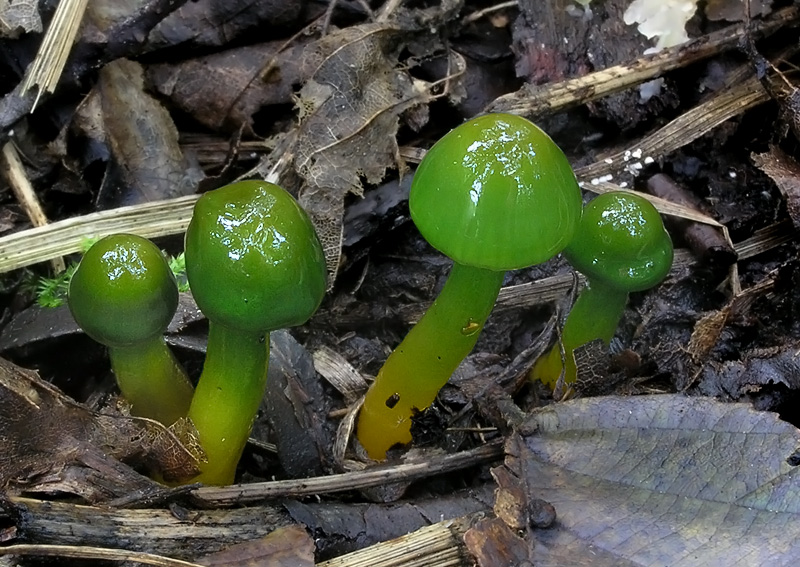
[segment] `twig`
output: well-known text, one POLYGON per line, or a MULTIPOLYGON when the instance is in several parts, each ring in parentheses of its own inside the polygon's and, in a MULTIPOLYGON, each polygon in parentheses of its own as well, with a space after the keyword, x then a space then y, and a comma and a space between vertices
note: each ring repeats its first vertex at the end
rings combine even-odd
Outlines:
POLYGON ((79 29, 87 5, 89 0, 60 0, 41 45, 22 85, 23 94, 38 85, 38 91, 31 110, 33 112, 43 92, 53 93, 61 75, 79 29))
POLYGON ((52 223, 46 226, 21 231, 0 239, 0 273, 21 267, 79 251, 82 240, 86 237, 101 237, 120 232, 127 232, 150 238, 181 233, 186 229, 195 203, 199 196, 194 195, 168 200, 160 201, 99 212, 52 223))
POLYGON ((518 0, 511 0, 499 3, 471 13, 461 19, 461 24, 464 25, 474 22, 484 17, 488 14, 505 9, 517 7, 519 3, 518 0))
POLYGON ((500 458, 503 453, 502 443, 498 441, 468 451, 431 458, 423 462, 386 466, 372 467, 366 470, 330 475, 322 477, 245 484, 222 487, 203 487, 194 491, 193 495, 203 504, 214 505, 239 504, 267 499, 325 494, 373 487, 396 482, 408 481, 462 469, 500 458))
POLYGON ((84 546, 51 545, 45 544, 19 544, 0 548, 0 555, 35 556, 48 557, 94 559, 118 561, 133 561, 139 563, 164 567, 203 567, 198 564, 147 553, 114 549, 84 546))
MULTIPOLYGON (((34 227, 39 227, 48 225, 48 220, 44 212, 25 171, 16 149, 12 142, 7 142, 2 150, 2 160, 0 165, 15 196, 23 208, 34 227)), ((62 256, 57 256, 50 260, 55 273, 63 272, 66 267, 62 256)))
MULTIPOLYGON (((627 149, 605 157, 593 164, 577 169, 575 174, 581 179, 589 179, 590 183, 605 176, 610 177, 611 172, 628 171, 636 175, 647 164, 676 150, 695 140, 729 119, 769 100, 769 96, 759 83, 757 79, 753 77, 730 89, 722 91, 707 101, 691 109, 651 134, 643 138, 627 149)), ((591 185, 583 188, 591 190, 591 185)))
MULTIPOLYGON (((615 66, 559 83, 533 87, 529 85, 513 93, 499 97, 489 105, 486 112, 511 112, 531 118, 565 110, 576 105, 586 103, 637 85, 672 70, 736 47, 745 33, 745 25, 735 25, 712 33, 679 46, 665 49, 655 54, 642 57, 630 63, 615 66)), ((790 7, 774 13, 772 17, 753 27, 761 35, 769 34, 800 17, 800 8, 790 7)))
POLYGON ((420 529, 400 538, 376 544, 366 548, 319 563, 317 567, 450 567, 465 565, 463 535, 469 528, 473 520, 482 514, 476 514, 471 516, 440 522, 420 529))

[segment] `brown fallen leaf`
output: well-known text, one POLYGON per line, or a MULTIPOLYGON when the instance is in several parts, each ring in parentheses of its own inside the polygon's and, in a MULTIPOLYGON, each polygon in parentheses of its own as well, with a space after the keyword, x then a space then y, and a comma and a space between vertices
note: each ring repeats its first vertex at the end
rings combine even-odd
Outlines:
POLYGON ((65 492, 78 495, 93 503, 124 495, 134 491, 157 490, 160 486, 123 463, 128 462, 158 472, 167 480, 185 479, 197 474, 196 461, 171 432, 156 422, 144 419, 96 413, 73 401, 51 385, 41 380, 37 374, 0 358, 0 487, 11 492, 65 492))
MULTIPOLYGON (((295 174, 300 176, 299 200, 314 221, 323 244, 330 274, 334 275, 340 262, 344 200, 348 194, 362 195, 362 183, 378 184, 389 168, 404 170, 396 138, 401 119, 417 128, 427 121, 427 103, 434 98, 431 84, 413 78, 408 69, 413 62, 400 60, 403 50, 412 44, 419 46, 414 52, 418 59, 424 59, 425 41, 434 38, 435 23, 409 19, 402 22, 368 23, 334 31, 305 47, 302 52, 299 76, 305 79, 297 101, 299 125, 281 138, 272 154, 255 168, 254 172, 269 180, 292 185, 295 174)), ((444 14, 458 4, 449 0, 434 8, 437 14, 444 14)))
POLYGON ((264 537, 234 545, 222 551, 211 554, 196 560, 196 563, 210 567, 314 567, 314 541, 302 526, 296 525, 291 525, 278 528, 264 537))
POLYGON ((721 403, 709 398, 695 398, 678 395, 657 396, 588 398, 550 405, 532 413, 528 422, 520 429, 524 436, 512 436, 507 444, 506 466, 520 479, 530 497, 544 498, 555 506, 559 520, 549 529, 532 530, 534 565, 653 566, 772 567, 796 565, 800 555, 800 467, 796 466, 800 431, 771 413, 756 411, 746 404, 721 403))
POLYGON ((167 110, 155 99, 145 91, 142 66, 136 62, 121 59, 108 64, 100 71, 98 84, 81 104, 72 127, 80 131, 97 146, 103 147, 105 151, 91 150, 97 154, 107 153, 108 164, 98 198, 100 208, 108 208, 176 197, 194 193, 202 174, 199 168, 190 166, 178 144, 178 132, 167 110))

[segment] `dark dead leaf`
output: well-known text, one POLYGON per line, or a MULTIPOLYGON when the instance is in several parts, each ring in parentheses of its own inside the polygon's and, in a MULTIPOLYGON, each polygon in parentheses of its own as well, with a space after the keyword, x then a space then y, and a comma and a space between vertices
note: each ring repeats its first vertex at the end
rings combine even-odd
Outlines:
POLYGON ((179 147, 177 130, 168 112, 151 96, 145 93, 142 67, 137 63, 126 60, 117 60, 101 69, 97 88, 89 97, 99 97, 94 101, 87 101, 82 107, 85 113, 78 121, 90 139, 100 139, 109 147, 110 159, 98 199, 104 208, 127 205, 191 194, 202 175, 197 168, 189 166, 179 147))
POLYGON ((206 556, 194 562, 211 567, 223 566, 228 567, 314 567, 314 542, 303 527, 298 525, 291 525, 278 528, 266 536, 257 540, 248 541, 234 545, 222 551, 206 556))
POLYGON ((327 465, 333 462, 331 451, 333 443, 333 431, 328 427, 324 416, 329 412, 331 400, 326 394, 316 373, 310 353, 284 329, 271 334, 270 360, 266 394, 263 403, 266 419, 257 421, 252 436, 265 439, 269 437, 265 427, 268 423, 278 446, 278 456, 284 470, 294 479, 325 474, 327 465))
POLYGON ((247 133, 251 131, 253 114, 264 106, 292 103, 293 85, 301 82, 298 72, 298 59, 303 43, 284 50, 285 40, 231 49, 223 52, 187 60, 174 64, 160 64, 151 66, 148 70, 148 77, 158 91, 171 99, 176 106, 192 116, 202 124, 216 131, 234 132, 244 126, 247 133))
POLYGON ((555 505, 559 521, 549 530, 533 530, 535 564, 583 565, 590 556, 594 565, 793 566, 800 554, 800 470, 786 462, 800 444, 800 432, 771 413, 759 412, 744 404, 725 404, 706 398, 667 395, 620 398, 612 397, 584 399, 555 404, 533 413, 524 428, 525 438, 509 439, 506 463, 533 497, 541 496, 555 505))
POLYGON ((28 491, 57 491, 75 493, 93 502, 119 496, 135 490, 153 489, 157 485, 118 461, 127 461, 159 472, 167 479, 175 480, 196 475, 195 461, 172 434, 158 423, 148 420, 94 413, 74 402, 33 373, 0 358, 0 486, 28 491))
POLYGON ((716 21, 722 20, 731 21, 741 21, 745 19, 745 10, 749 10, 751 17, 765 16, 771 13, 772 0, 708 0, 705 9, 705 13, 709 20, 716 21))
MULTIPOLYGON (((405 69, 400 68, 398 57, 402 48, 415 30, 393 28, 385 24, 365 24, 336 31, 307 46, 302 53, 301 76, 308 77, 298 96, 299 125, 284 141, 275 154, 290 157, 296 171, 304 183, 299 195, 299 201, 314 219, 324 247, 330 273, 335 274, 339 263, 345 197, 350 193, 362 195, 362 180, 375 185, 382 180, 387 168, 396 167, 402 171, 404 167, 399 160, 396 136, 401 115, 414 107, 426 103, 431 97, 426 88, 416 83, 405 69)), ((259 168, 266 177, 276 163, 263 163, 259 168)), ((284 173, 288 160, 278 167, 284 173)))
POLYGON ((202 46, 218 46, 227 44, 249 30, 260 30, 289 27, 303 14, 307 4, 306 0, 295 0, 288 2, 281 0, 198 0, 187 3, 171 14, 152 30, 148 39, 149 49, 178 46, 184 49, 196 48, 202 46))
POLYGON ((765 386, 784 386, 792 390, 800 389, 800 359, 798 355, 800 348, 797 344, 789 344, 775 349, 762 349, 745 353, 741 360, 727 361, 721 364, 708 366, 703 370, 702 378, 703 390, 708 393, 738 399, 765 386))
POLYGON ((775 146, 771 146, 768 152, 760 154, 752 154, 753 163, 773 180, 783 196, 790 216, 795 228, 800 227, 800 164, 793 158, 785 153, 779 148, 775 146))

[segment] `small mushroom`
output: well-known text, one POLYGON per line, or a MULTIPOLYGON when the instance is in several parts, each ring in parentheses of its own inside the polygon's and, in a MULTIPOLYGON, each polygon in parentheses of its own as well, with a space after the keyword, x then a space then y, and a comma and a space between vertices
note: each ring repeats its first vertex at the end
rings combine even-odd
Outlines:
POLYGON ((390 356, 367 393, 358 421, 357 438, 372 459, 383 459, 390 446, 411 441, 410 419, 414 412, 428 407, 461 361, 470 353, 493 307, 506 272, 543 262, 560 252, 571 239, 581 214, 581 194, 568 160, 554 142, 536 125, 516 115, 490 114, 473 119, 448 133, 429 150, 413 178, 409 201, 412 218, 426 241, 455 261, 447 282, 434 303, 390 356))
POLYGON ((231 483, 265 391, 269 350, 269 331, 305 323, 320 305, 326 289, 326 267, 321 245, 307 214, 287 192, 276 185, 261 181, 242 181, 208 192, 198 200, 186 234, 186 264, 187 276, 196 302, 209 321, 209 334, 206 360, 188 414, 196 429, 208 462, 200 464, 202 473, 192 481, 220 485, 231 483))
POLYGON ((131 234, 115 234, 99 240, 85 254, 71 280, 69 290, 69 307, 77 323, 93 339, 108 347, 110 360, 122 395, 131 405, 131 414, 157 420, 169 426, 187 413, 192 395, 192 387, 183 369, 165 343, 163 335, 177 308, 178 291, 175 279, 161 251, 148 240, 131 234))
POLYGON ((671 268, 673 257, 672 242, 655 207, 645 198, 629 192, 610 192, 598 196, 586 205, 575 237, 563 253, 575 269, 587 276, 587 284, 580 294, 567 317, 562 334, 565 365, 562 365, 561 349, 557 345, 537 361, 532 371, 532 376, 554 389, 563 369, 566 385, 575 382, 577 370, 573 354, 575 349, 594 340, 600 339, 607 345, 613 337, 625 307, 630 292, 647 290, 663 280, 671 268))

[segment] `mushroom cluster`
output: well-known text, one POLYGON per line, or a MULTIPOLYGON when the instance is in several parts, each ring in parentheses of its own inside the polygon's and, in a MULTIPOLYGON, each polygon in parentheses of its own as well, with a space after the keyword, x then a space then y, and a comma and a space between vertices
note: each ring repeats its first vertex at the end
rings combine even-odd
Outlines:
MULTIPOLYGON (((611 340, 630 292, 644 290, 661 281, 672 264, 672 245, 657 211, 646 199, 628 192, 602 194, 582 209, 581 193, 568 160, 555 143, 533 123, 513 114, 489 114, 469 121, 448 133, 429 150, 413 178, 409 200, 411 217, 426 241, 453 260, 452 269, 438 297, 384 364, 366 396, 358 417, 357 438, 372 459, 384 459, 391 446, 411 442, 410 421, 415 412, 427 408, 464 358, 471 352, 492 310, 507 271, 539 264, 561 252, 590 280, 568 316, 563 333, 563 348, 556 346, 536 363, 531 375, 553 387, 562 375, 568 383, 575 380, 574 349, 593 340, 611 340)), ((197 202, 185 237, 186 272, 195 300, 209 321, 207 355, 195 390, 164 342, 163 333, 177 305, 177 286, 162 254, 151 242, 139 237, 119 234, 99 241, 84 257, 70 285, 70 309, 89 336, 107 345, 122 394, 131 402, 134 414, 157 419, 168 425, 185 416, 192 423, 205 456, 197 482, 230 484, 266 389, 271 330, 304 324, 319 307, 328 284, 322 247, 310 219, 291 195, 276 185, 261 181, 242 181, 205 193, 197 202)))
POLYGON ((195 391, 162 337, 176 309, 178 296, 177 284, 161 251, 146 239, 132 235, 114 235, 100 240, 84 256, 70 283, 69 306, 76 320, 88 335, 107 346, 120 389, 132 407, 132 414, 159 420, 167 426, 186 416, 194 426, 206 459, 200 464, 201 474, 191 480, 211 484, 230 484, 265 391, 271 330, 302 324, 317 310, 327 287, 326 265, 321 245, 311 221, 291 195, 277 185, 259 181, 243 181, 208 192, 197 201, 186 235, 186 273, 195 299, 209 321, 209 340, 203 370, 195 391))
POLYGON ((571 240, 581 214, 581 195, 570 163, 555 143, 539 127, 519 116, 499 113, 480 116, 450 131, 429 150, 414 175, 409 198, 410 215, 425 240, 453 260, 453 268, 437 299, 387 360, 366 395, 357 426, 357 438, 372 459, 384 459, 390 446, 411 442, 411 418, 414 412, 428 407, 459 364, 471 352, 494 305, 506 272, 546 261, 560 252, 571 240))

